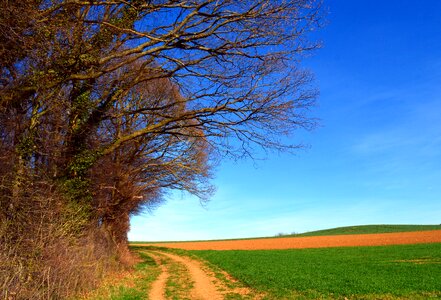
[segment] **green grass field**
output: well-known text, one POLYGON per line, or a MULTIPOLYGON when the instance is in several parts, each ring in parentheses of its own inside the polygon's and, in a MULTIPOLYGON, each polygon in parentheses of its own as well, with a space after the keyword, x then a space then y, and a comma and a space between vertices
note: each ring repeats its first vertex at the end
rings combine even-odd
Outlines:
POLYGON ((105 281, 103 285, 89 294, 83 297, 75 298, 81 300, 137 300, 146 299, 147 296, 153 282, 160 273, 159 268, 151 257, 143 253, 141 248, 135 249, 141 261, 135 265, 131 273, 126 274, 117 280, 112 280, 108 282, 105 281))
POLYGON ((362 225, 360 226, 351 226, 334 228, 303 233, 301 234, 293 234, 287 236, 317 236, 334 235, 357 234, 370 234, 381 233, 404 232, 418 231, 431 230, 441 230, 441 225, 362 225))
POLYGON ((429 299, 441 298, 441 243, 434 244, 403 245, 395 246, 367 247, 332 248, 292 250, 227 251, 190 251, 194 254, 223 269, 245 284, 261 292, 268 293, 269 299, 325 299, 332 298, 343 299, 347 297, 351 299, 429 299))

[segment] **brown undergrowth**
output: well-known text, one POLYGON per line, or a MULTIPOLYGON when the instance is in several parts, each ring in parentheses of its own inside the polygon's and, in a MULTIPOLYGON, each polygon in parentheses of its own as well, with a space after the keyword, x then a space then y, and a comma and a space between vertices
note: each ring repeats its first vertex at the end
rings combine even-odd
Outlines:
POLYGON ((129 265, 131 261, 130 256, 122 257, 119 253, 124 253, 113 246, 104 231, 88 229, 80 233, 75 231, 76 215, 61 203, 60 198, 52 191, 43 194, 41 187, 36 187, 39 191, 35 193, 25 193, 20 196, 20 205, 3 211, 7 216, 0 223, 0 299, 66 299, 82 291, 95 287, 109 271, 121 269, 123 265, 129 265))

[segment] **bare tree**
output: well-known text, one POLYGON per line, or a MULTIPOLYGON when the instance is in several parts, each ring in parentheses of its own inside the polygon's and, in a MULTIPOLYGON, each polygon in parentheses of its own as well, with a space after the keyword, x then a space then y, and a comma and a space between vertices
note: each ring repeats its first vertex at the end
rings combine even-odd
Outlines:
MULTIPOLYGON (((256 148, 283 150, 297 149, 298 145, 281 143, 281 137, 292 133, 298 128, 311 129, 316 122, 307 114, 317 94, 311 86, 311 75, 300 67, 301 58, 319 45, 308 40, 308 33, 318 27, 321 15, 320 2, 312 0, 216 0, 181 1, 163 0, 142 1, 102 0, 28 0, 17 3, 5 0, 1 2, 0 19, 0 151, 0 215, 1 219, 0 242, 20 244, 28 228, 49 221, 65 229, 60 236, 69 236, 72 244, 92 232, 100 232, 108 248, 126 249, 129 216, 147 205, 158 204, 167 190, 176 189, 185 190, 205 200, 211 195, 210 165, 214 157, 252 157, 256 148), (34 204, 54 213, 40 215, 31 222, 24 220, 34 204), (46 205, 28 199, 52 199, 46 205)), ((17 254, 24 249, 17 246, 13 252, 17 254)))

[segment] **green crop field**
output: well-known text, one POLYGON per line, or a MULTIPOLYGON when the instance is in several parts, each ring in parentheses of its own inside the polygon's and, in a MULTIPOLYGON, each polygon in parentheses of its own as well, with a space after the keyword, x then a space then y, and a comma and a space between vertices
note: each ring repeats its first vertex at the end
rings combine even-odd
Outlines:
POLYGON ((317 236, 334 235, 357 234, 370 234, 381 233, 404 232, 418 231, 431 230, 441 230, 441 225, 362 225, 360 226, 351 226, 328 229, 309 232, 298 234, 286 235, 289 236, 317 236))
POLYGON ((342 299, 346 297, 352 299, 429 299, 441 298, 441 243, 430 244, 366 247, 331 248, 290 250, 227 251, 189 251, 192 253, 223 269, 245 284, 259 291, 267 294, 269 299, 322 299, 335 298, 342 299))

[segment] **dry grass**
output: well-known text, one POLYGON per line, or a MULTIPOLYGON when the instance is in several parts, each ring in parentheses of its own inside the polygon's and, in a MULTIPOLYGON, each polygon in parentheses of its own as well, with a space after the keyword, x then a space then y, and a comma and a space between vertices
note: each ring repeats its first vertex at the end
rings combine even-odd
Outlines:
POLYGON ((2 263, 0 275, 0 299, 53 299, 68 298, 79 292, 95 287, 108 271, 114 269, 119 265, 115 259, 111 259, 107 253, 94 242, 94 236, 88 236, 75 240, 53 239, 44 243, 44 247, 39 246, 23 250, 22 241, 14 245, 10 243, 2 244, 0 251, 0 259, 2 263))
MULTIPOLYGON (((109 244, 109 240, 101 230, 86 230, 79 234, 75 232, 73 216, 66 213, 63 207, 56 202, 60 200, 50 191, 44 195, 40 189, 39 193, 30 193, 22 195, 20 206, 5 218, 0 218, 0 299, 66 299, 80 292, 95 287, 109 270, 120 269, 122 265, 118 255, 118 249, 109 244)), ((129 254, 124 257, 126 264, 130 262, 129 254)))

